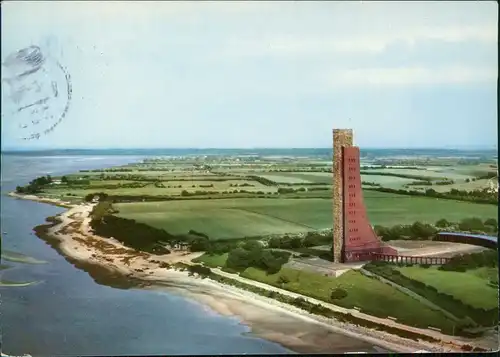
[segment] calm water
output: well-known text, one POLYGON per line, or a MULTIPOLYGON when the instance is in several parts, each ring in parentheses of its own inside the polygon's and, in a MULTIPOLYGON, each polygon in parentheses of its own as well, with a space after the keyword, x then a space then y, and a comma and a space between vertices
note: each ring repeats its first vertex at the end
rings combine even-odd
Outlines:
MULTIPOLYGON (((11 262, 5 263, 15 267, 3 272, 3 279, 23 281, 42 280, 39 284, 27 287, 0 287, 1 299, 2 349, 4 353, 16 355, 27 353, 38 356, 74 355, 193 354, 292 353, 281 346, 264 340, 243 335, 248 329, 235 318, 224 317, 207 312, 201 305, 173 294, 135 289, 123 290, 97 284, 85 271, 76 268, 45 243, 31 233, 33 227, 43 223, 46 217, 60 213, 63 209, 44 204, 22 200, 17 200, 1 195, 1 228, 3 240, 2 248, 31 256, 49 263, 41 265, 19 264, 11 262)), ((58 175, 84 169, 107 167, 134 161, 140 158, 131 156, 95 157, 88 156, 70 157, 33 157, 4 155, 2 159, 1 184, 2 193, 6 193, 38 176, 47 174, 58 175)))

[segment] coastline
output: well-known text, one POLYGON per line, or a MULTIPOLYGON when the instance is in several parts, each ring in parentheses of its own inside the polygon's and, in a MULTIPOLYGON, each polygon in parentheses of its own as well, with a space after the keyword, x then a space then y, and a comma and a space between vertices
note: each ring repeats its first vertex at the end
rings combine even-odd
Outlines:
POLYGON ((249 326, 252 335, 278 343, 291 350, 301 353, 331 353, 337 350, 344 352, 355 351, 362 341, 366 342, 368 351, 368 344, 378 346, 392 351, 413 353, 417 350, 424 350, 444 352, 454 351, 450 348, 426 342, 409 340, 383 332, 334 321, 318 315, 314 315, 290 305, 228 285, 209 280, 191 276, 186 272, 173 269, 160 268, 159 263, 170 263, 187 262, 203 253, 188 253, 181 251, 173 251, 170 255, 160 256, 136 251, 123 245, 118 241, 93 235, 89 226, 90 220, 89 213, 94 206, 90 204, 73 204, 55 199, 42 198, 34 195, 20 195, 9 193, 11 197, 58 205, 69 209, 56 217, 58 221, 47 227, 45 241, 56 249, 68 260, 76 265, 88 265, 97 266, 108 271, 114 277, 122 277, 142 283, 141 289, 168 289, 196 301, 222 315, 238 317, 243 324, 249 326), (345 341, 347 335, 349 341, 345 341))

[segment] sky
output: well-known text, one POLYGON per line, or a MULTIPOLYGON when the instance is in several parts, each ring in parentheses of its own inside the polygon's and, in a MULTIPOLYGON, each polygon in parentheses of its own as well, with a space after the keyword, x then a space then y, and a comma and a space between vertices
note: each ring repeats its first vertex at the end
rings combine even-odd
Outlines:
POLYGON ((9 54, 30 46, 39 46, 47 61, 42 83, 59 82, 59 95, 48 104, 51 120, 39 113, 28 114, 42 118, 21 117, 11 95, 6 66, 2 66, 2 149, 75 148, 191 148, 331 147, 332 128, 353 128, 355 145, 372 148, 487 147, 497 146, 498 4, 492 1, 358 2, 301 1, 259 2, 244 1, 196 2, 151 2, 3 1, 1 7, 1 35, 2 65, 9 54), (44 135, 41 125, 59 119, 67 99, 64 95, 65 80, 55 62, 60 63, 70 75, 72 95, 65 118, 50 132, 44 135), (26 133, 40 132, 40 139, 22 140, 26 133))

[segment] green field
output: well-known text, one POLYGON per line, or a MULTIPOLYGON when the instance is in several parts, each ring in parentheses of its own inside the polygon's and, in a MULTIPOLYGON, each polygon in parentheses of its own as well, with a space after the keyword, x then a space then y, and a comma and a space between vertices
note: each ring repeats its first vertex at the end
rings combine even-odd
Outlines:
POLYGON ((399 322, 426 328, 430 326, 441 328, 450 328, 454 323, 442 314, 423 305, 416 300, 386 284, 364 276, 360 273, 352 270, 336 278, 328 277, 315 273, 287 268, 283 268, 279 273, 268 275, 263 271, 255 268, 247 268, 240 276, 275 286, 325 301, 347 308, 359 307, 364 312, 377 316, 385 317, 389 316, 397 318, 399 322), (341 288, 347 291, 347 297, 339 300, 331 300, 330 295, 333 288, 341 288), (286 276, 290 282, 283 285, 278 281, 281 275, 286 276))
POLYGON ((201 256, 192 260, 193 262, 198 263, 203 263, 208 266, 213 268, 224 267, 226 263, 228 257, 228 253, 220 254, 215 254, 211 255, 207 253, 206 253, 201 256))
MULTIPOLYGON (((452 295, 464 303, 477 308, 483 308, 490 309, 498 306, 498 300, 499 296, 498 292, 495 288, 488 286, 488 279, 480 277, 484 272, 478 273, 474 270, 466 272, 441 271, 434 267, 423 269, 417 266, 411 267, 399 267, 398 270, 404 275, 412 279, 423 282, 427 285, 435 287, 440 292, 452 295)), ((494 270, 495 275, 498 269, 491 268, 490 273, 494 270)), ((485 268, 480 268, 484 271, 485 268)))
MULTIPOLYGON (((302 232, 330 228, 333 222, 331 200, 318 198, 298 199, 267 199, 249 198, 243 199, 194 200, 125 203, 113 205, 119 210, 118 216, 139 221, 175 234, 185 233, 191 229, 205 233, 213 239, 232 238, 283 233, 302 232)), ((392 226, 398 224, 409 224, 418 221, 433 223, 442 218, 455 222, 468 217, 493 218, 497 216, 498 207, 465 202, 399 195, 374 191, 365 191, 365 202, 372 225, 392 226)))

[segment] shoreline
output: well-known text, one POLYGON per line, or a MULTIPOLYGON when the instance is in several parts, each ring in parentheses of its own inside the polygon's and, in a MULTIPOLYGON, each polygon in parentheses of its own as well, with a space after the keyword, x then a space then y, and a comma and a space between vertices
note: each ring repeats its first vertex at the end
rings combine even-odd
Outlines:
MULTIPOLYGON (((58 251, 69 261, 78 267, 89 265, 102 268, 108 272, 111 278, 119 277, 140 282, 139 288, 148 289, 165 289, 176 292, 207 307, 221 315, 235 317, 250 328, 250 335, 278 343, 286 348, 299 353, 333 353, 337 350, 344 352, 364 351, 373 353, 377 351, 376 346, 395 352, 413 353, 417 350, 424 350, 440 352, 455 351, 451 348, 423 341, 414 341, 383 332, 341 322, 308 313, 293 306, 229 285, 222 284, 209 279, 189 276, 187 272, 159 267, 162 262, 170 264, 187 262, 204 253, 189 253, 182 251, 174 251, 170 254, 161 256, 136 251, 123 245, 114 239, 95 236, 91 231, 89 213, 94 205, 89 203, 73 204, 56 199, 43 198, 33 195, 21 195, 10 192, 9 196, 16 198, 57 205, 68 209, 57 216, 57 222, 42 225, 47 229, 41 238, 58 251), (361 344, 366 344, 365 348, 359 348, 361 344)), ((135 283, 128 287, 138 287, 135 283)))

